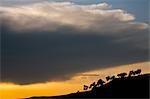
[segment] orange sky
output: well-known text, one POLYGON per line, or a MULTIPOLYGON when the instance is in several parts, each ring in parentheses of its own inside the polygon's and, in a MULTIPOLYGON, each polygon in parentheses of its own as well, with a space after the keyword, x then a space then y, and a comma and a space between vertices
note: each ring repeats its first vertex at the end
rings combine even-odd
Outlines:
POLYGON ((49 82, 41 83, 26 85, 19 85, 11 83, 5 82, 7 83, 0 83, 0 98, 3 99, 15 99, 28 97, 35 96, 49 96, 65 94, 73 92, 82 91, 82 87, 84 84, 88 85, 94 81, 96 81, 100 78, 103 78, 101 79, 105 80, 105 77, 109 75, 116 75, 118 73, 123 72, 127 72, 131 70, 135 70, 140 68, 142 69, 142 73, 150 73, 149 64, 150 62, 146 62, 144 63, 140 63, 127 65, 110 68, 105 69, 95 70, 83 73, 81 74, 96 74, 100 76, 82 76, 79 74, 78 74, 70 79, 70 80, 58 82, 49 82))

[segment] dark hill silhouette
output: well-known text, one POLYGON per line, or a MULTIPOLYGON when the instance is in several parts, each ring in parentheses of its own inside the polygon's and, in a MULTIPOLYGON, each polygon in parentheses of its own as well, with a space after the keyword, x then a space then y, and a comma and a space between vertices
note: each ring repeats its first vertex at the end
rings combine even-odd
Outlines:
POLYGON ((70 94, 58 96, 46 97, 32 97, 27 99, 43 99, 60 98, 149 98, 149 80, 150 74, 146 74, 142 75, 135 76, 120 78, 116 78, 113 80, 99 87, 93 87, 92 90, 83 92, 72 93, 70 94))

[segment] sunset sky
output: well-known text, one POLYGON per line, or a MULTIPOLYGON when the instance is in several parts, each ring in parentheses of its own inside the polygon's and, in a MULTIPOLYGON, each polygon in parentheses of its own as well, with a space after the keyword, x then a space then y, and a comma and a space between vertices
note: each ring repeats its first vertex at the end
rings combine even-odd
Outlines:
POLYGON ((89 84, 101 78, 105 79, 106 76, 115 74, 122 72, 127 72, 141 68, 143 73, 150 73, 149 69, 148 46, 148 32, 149 28, 148 21, 148 8, 149 0, 1 0, 0 6, 1 48, 1 71, 0 92, 0 96, 3 99, 15 99, 34 96, 49 96, 65 94, 73 92, 82 91, 83 84, 89 84))

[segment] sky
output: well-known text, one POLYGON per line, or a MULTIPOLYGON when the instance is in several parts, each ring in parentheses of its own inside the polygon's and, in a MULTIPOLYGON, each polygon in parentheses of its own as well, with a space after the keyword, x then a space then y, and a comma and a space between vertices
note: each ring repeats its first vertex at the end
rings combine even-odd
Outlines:
POLYGON ((149 0, 1 0, 1 5, 6 5, 4 6, 9 5, 24 4, 34 3, 42 1, 57 2, 73 2, 79 4, 97 4, 103 2, 105 2, 113 6, 111 7, 113 8, 118 8, 123 9, 135 15, 136 17, 136 19, 135 20, 147 22, 148 24, 148 18, 149 4, 149 0))
MULTIPOLYGON (((1 82, 4 87, 6 93, 10 91, 8 86, 12 86, 13 90, 18 90, 15 88, 23 88, 18 91, 14 91, 17 97, 18 92, 27 90, 26 88, 32 85, 37 87, 38 86, 51 86, 55 84, 59 86, 68 86, 73 89, 68 89, 65 93, 74 91, 81 86, 82 82, 81 80, 73 86, 73 82, 72 78, 78 77, 77 74, 84 73, 96 73, 93 71, 104 72, 109 71, 109 74, 112 74, 120 65, 120 72, 123 72, 123 70, 129 70, 128 65, 133 64, 142 64, 141 68, 143 69, 143 72, 149 72, 147 68, 148 63, 149 59, 148 54, 149 49, 148 48, 148 31, 149 27, 148 22, 148 8, 149 0, 1 0, 0 8, 1 36, 1 82)), ((43 93, 39 92, 34 86, 32 93, 24 96, 31 96, 36 94, 43 95, 50 95, 65 94, 62 91, 58 92, 58 88, 52 88, 54 93, 47 93, 49 89, 41 89, 46 91, 43 93)), ((132 65, 135 70, 137 65, 132 65)), ((99 77, 104 77, 104 75, 99 77)), ((89 80, 92 81, 93 79, 89 80)))

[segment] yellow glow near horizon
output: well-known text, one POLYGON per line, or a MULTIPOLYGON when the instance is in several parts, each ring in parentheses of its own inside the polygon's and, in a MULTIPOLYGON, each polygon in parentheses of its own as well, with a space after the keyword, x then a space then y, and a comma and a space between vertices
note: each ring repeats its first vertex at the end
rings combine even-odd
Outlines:
POLYGON ((131 70, 142 69, 142 73, 150 73, 149 64, 150 62, 143 62, 145 63, 140 63, 127 65, 114 67, 97 70, 95 70, 78 74, 73 77, 72 78, 72 79, 66 81, 56 82, 51 82, 41 83, 26 85, 19 85, 12 83, 7 83, 9 82, 4 83, 0 83, 0 99, 16 99, 29 97, 34 96, 50 96, 66 94, 79 91, 84 91, 82 90, 83 84, 84 84, 88 85, 94 81, 96 81, 100 78, 104 79, 105 81, 105 77, 109 75, 115 75, 118 73, 123 72, 127 72, 127 73, 131 70), (100 76, 83 76, 79 74, 97 74, 100 76))
POLYGON ((15 99, 28 97, 35 96, 45 96, 58 95, 74 92, 76 92, 74 91, 80 89, 78 84, 73 84, 73 85, 69 83, 65 82, 48 82, 46 83, 33 84, 29 85, 20 85, 12 84, 4 83, 0 84, 0 90, 1 90, 0 94, 0 98, 3 99, 15 99))

